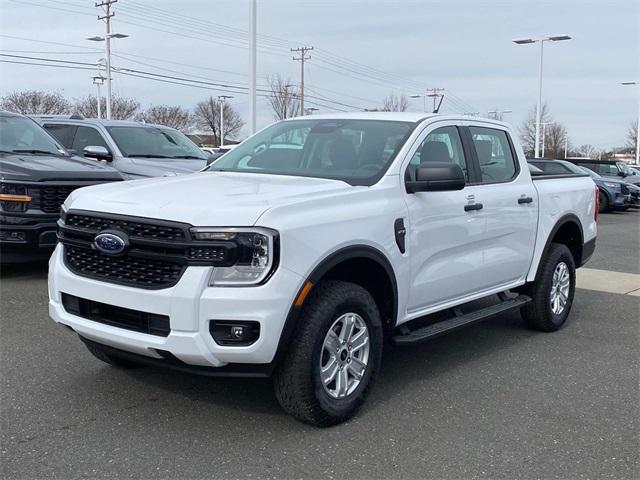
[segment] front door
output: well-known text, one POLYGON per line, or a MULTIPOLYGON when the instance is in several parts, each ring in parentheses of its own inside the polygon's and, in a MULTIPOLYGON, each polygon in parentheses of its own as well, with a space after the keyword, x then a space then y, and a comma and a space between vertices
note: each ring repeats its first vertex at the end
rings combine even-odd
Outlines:
POLYGON ((421 163, 431 161, 456 163, 464 170, 468 184, 462 191, 420 192, 406 195, 408 210, 407 246, 411 267, 411 281, 407 310, 408 318, 415 317, 437 308, 439 304, 479 291, 486 283, 482 267, 486 220, 481 210, 466 210, 465 207, 481 200, 477 197, 481 186, 475 184, 477 176, 469 155, 465 155, 459 127, 445 122, 438 122, 428 127, 418 141, 402 171, 406 179, 415 180, 415 170, 421 163))

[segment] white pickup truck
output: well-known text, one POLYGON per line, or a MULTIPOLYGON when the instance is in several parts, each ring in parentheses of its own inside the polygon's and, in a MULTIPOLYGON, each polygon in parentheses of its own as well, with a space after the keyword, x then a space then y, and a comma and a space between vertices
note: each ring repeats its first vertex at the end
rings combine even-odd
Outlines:
POLYGON ((507 311, 519 309, 530 327, 546 332, 558 330, 568 318, 574 296, 575 270, 587 261, 595 249, 598 191, 588 175, 531 176, 522 149, 507 124, 468 117, 399 113, 357 113, 296 118, 275 123, 248 139, 200 173, 95 186, 74 191, 64 204, 58 232, 59 243, 50 261, 49 288, 51 318, 76 332, 94 356, 114 366, 160 365, 205 375, 266 376, 273 374, 276 396, 284 409, 303 421, 323 427, 349 419, 363 402, 380 367, 384 341, 402 345, 422 342, 507 311))

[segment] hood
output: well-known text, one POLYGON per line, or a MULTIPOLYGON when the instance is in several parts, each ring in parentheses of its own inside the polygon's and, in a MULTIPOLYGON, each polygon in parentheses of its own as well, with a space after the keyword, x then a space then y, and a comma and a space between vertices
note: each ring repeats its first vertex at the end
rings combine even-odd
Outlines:
POLYGON ((354 188, 343 181, 302 177, 245 173, 217 172, 201 172, 188 175, 130 181, 85 188, 75 191, 66 202, 67 208, 120 214, 185 222, 197 226, 252 226, 266 210, 272 207, 330 195, 354 188))
POLYGON ((51 155, 34 155, 0 154, 0 175, 3 180, 34 182, 47 181, 94 180, 121 180, 121 175, 112 167, 98 163, 92 160, 87 160, 76 156, 66 157, 51 155))
POLYGON ((616 177, 604 176, 602 178, 598 179, 594 179, 594 181, 598 181, 602 183, 606 182, 615 184, 619 186, 624 185, 628 185, 629 183, 623 180, 620 180, 620 177, 616 177))
POLYGON ((125 175, 134 178, 140 178, 157 177, 192 173, 203 169, 206 165, 206 160, 191 159, 139 158, 126 158, 120 169, 125 175))

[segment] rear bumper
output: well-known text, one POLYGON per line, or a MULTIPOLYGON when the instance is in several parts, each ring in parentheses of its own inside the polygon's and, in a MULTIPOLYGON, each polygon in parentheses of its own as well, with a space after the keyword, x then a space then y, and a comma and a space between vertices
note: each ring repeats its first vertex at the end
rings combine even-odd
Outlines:
POLYGON ((578 267, 580 267, 587 263, 592 256, 595 250, 596 246, 596 236, 592 240, 588 241, 583 244, 582 253, 580 264, 578 267))
POLYGON ((56 225, 59 215, 8 215, 3 213, 0 217, 0 249, 2 253, 2 262, 7 263, 34 260, 50 256, 57 242, 56 233, 56 225))

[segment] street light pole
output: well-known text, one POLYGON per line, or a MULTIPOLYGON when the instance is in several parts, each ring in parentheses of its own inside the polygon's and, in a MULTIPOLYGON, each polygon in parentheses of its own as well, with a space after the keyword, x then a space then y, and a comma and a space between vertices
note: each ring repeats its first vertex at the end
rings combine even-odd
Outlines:
POLYGON ((537 159, 539 155, 540 131, 542 110, 542 89, 544 42, 549 41, 556 41, 569 40, 572 38, 568 35, 550 35, 539 38, 532 38, 514 39, 513 42, 519 45, 540 42, 540 52, 538 96, 536 108, 536 118, 534 148, 534 155, 537 159))
MULTIPOLYGON (((640 91, 638 97, 638 117, 636 127, 636 144, 635 163, 636 165, 640 164, 640 91)), ((638 81, 629 81, 627 82, 622 82, 622 85, 633 85, 638 86, 638 81)))
MULTIPOLYGON (((542 142, 541 155, 544 159, 545 154, 545 150, 546 130, 546 125, 555 123, 553 122, 543 122, 545 123, 541 123, 542 127, 542 142)), ((537 155, 536 158, 538 158, 537 155)))
POLYGON ((220 138, 219 147, 224 146, 224 108, 226 99, 234 98, 232 96, 224 95, 220 95, 218 96, 220 107, 220 114, 219 112, 220 120, 220 125, 219 129, 220 133, 220 138))
POLYGON ((98 119, 102 119, 101 108, 101 90, 100 88, 103 83, 105 79, 105 77, 101 76, 94 76, 93 78, 93 82, 97 87, 97 111, 98 119))
POLYGON ((250 17, 249 40, 250 45, 249 50, 249 118, 250 116, 249 126, 250 134, 255 133, 256 129, 256 15, 256 0, 250 0, 250 17))

